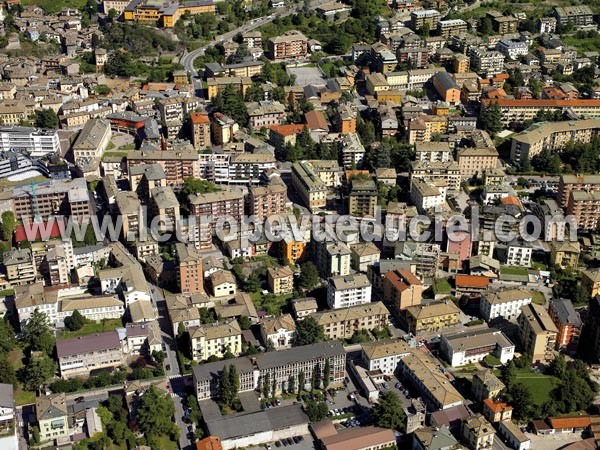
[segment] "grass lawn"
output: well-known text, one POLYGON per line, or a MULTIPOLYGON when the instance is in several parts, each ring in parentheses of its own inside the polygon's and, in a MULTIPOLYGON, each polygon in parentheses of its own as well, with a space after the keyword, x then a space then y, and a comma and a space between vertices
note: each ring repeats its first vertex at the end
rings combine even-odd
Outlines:
POLYGON ((16 347, 8 353, 8 360, 15 370, 16 371, 23 367, 24 365, 23 361, 24 355, 24 354, 21 348, 17 347, 16 347))
MULTIPOLYGON (((517 374, 516 381, 526 386, 531 392, 533 401, 536 405, 540 405, 550 399, 550 393, 559 383, 559 379, 555 377, 539 373, 526 368, 522 369, 517 369, 517 374)), ((499 370, 494 370, 494 373, 499 377, 499 370)))
POLYGON ((546 302, 546 299, 543 293, 541 292, 536 291, 532 291, 532 303, 544 306, 546 302))
POLYGON ((287 294, 274 297, 271 295, 263 295, 260 291, 251 293, 250 295, 257 310, 263 310, 272 315, 279 315, 281 311, 287 304, 289 300, 294 297, 294 294, 287 294))
POLYGON ((575 35, 571 36, 565 36, 560 38, 566 45, 572 46, 576 48, 581 52, 592 51, 600 52, 600 40, 597 38, 599 37, 578 39, 575 35))
POLYGON ((123 326, 121 319, 107 319, 98 323, 94 322, 87 323, 79 330, 73 332, 67 331, 61 331, 61 338, 69 338, 110 331, 123 326))
POLYGON ((527 269, 522 267, 510 266, 502 266, 500 269, 501 274, 512 275, 527 275, 528 273, 527 269))
POLYGON ((19 387, 15 389, 15 394, 14 396, 17 407, 18 406, 35 403, 36 396, 35 392, 25 391, 19 387))
POLYGON ((161 450, 178 450, 179 448, 177 443, 173 441, 170 440, 168 436, 160 436, 156 439, 160 445, 161 450))
POLYGON ((436 279, 433 288, 435 294, 441 294, 450 293, 452 288, 450 284, 447 279, 441 278, 440 279, 436 279))

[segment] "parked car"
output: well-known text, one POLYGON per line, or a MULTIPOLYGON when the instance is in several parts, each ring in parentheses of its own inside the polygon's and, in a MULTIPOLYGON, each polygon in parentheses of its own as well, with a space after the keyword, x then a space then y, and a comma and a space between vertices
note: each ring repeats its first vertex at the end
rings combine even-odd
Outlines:
POLYGON ((402 384, 400 382, 396 382, 395 387, 396 389, 400 389, 402 388, 402 384))
POLYGON ((85 398, 82 396, 81 396, 75 399, 76 404, 77 403, 81 403, 85 401, 85 398))
POLYGON ((275 444, 275 446, 279 448, 280 446, 281 448, 281 443, 280 441, 276 441, 275 444))

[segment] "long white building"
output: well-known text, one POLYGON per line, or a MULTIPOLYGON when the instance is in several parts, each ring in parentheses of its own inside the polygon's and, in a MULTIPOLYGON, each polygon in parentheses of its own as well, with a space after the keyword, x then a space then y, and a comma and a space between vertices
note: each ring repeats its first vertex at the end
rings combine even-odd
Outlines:
POLYGON ((4 126, 0 128, 0 149, 3 151, 20 151, 29 153, 33 157, 40 157, 52 153, 60 153, 60 142, 57 130, 45 129, 41 129, 29 127, 11 126, 4 126))

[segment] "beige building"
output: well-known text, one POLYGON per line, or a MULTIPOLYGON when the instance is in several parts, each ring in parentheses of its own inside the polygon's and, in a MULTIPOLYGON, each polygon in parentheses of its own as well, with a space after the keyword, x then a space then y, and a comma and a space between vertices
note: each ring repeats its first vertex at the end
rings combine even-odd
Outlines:
POLYGON ((216 297, 228 296, 232 296, 236 294, 237 290, 237 286, 235 277, 231 271, 225 270, 219 270, 209 275, 208 279, 212 290, 212 295, 216 297))
POLYGON ((202 259, 195 247, 178 242, 175 246, 176 252, 177 274, 177 283, 181 293, 192 294, 200 293, 204 292, 203 283, 202 259))
POLYGON ((92 159, 100 158, 110 142, 112 135, 110 120, 102 119, 90 119, 85 125, 77 137, 72 146, 73 157, 76 162, 88 162, 92 159))
POLYGON ((151 228, 160 232, 167 231, 175 231, 176 227, 176 222, 181 219, 180 212, 180 205, 176 196, 171 187, 155 187, 151 192, 153 218, 151 224, 156 222, 158 226, 151 228))
POLYGON ((308 297, 304 298, 292 299, 292 307, 296 320, 301 320, 313 313, 317 313, 318 305, 316 299, 313 297, 308 297))
POLYGON ((350 244, 352 266, 355 270, 366 273, 368 271, 368 267, 380 261, 380 250, 371 242, 360 242, 362 243, 350 244))
POLYGON ((359 217, 368 216, 374 217, 377 204, 378 193, 376 184, 372 179, 364 180, 351 178, 350 183, 351 186, 348 198, 348 210, 350 215, 359 217))
POLYGON ((486 148, 470 148, 462 149, 457 152, 457 162, 460 172, 463 177, 471 178, 476 176, 481 178, 484 171, 496 168, 498 161, 498 153, 496 149, 491 147, 486 148))
POLYGON ((471 390, 474 396, 478 401, 482 401, 486 399, 495 399, 505 387, 504 383, 496 377, 490 369, 481 369, 473 375, 471 386, 471 390))
POLYGON ((58 393, 45 396, 37 397, 35 404, 36 418, 38 425, 40 438, 40 442, 54 441, 63 438, 68 438, 69 434, 69 418, 65 393, 58 393))
POLYGON ((326 201, 327 187, 315 172, 311 165, 305 161, 297 162, 292 165, 292 185, 306 206, 313 212, 326 206, 326 201))
POLYGON ((483 415, 478 413, 463 420, 462 427, 462 437, 467 442, 467 446, 472 450, 478 450, 491 449, 494 444, 495 431, 491 424, 487 421, 483 415))
POLYGON ((3 258, 3 263, 6 270, 6 274, 7 280, 14 284, 24 284, 33 281, 37 275, 37 271, 35 262, 33 258, 31 250, 24 248, 26 249, 12 250, 4 253, 3 258))
POLYGON ((269 345, 269 341, 276 350, 288 348, 292 346, 296 331, 296 325, 290 313, 275 317, 267 317, 260 320, 260 328, 262 340, 265 345, 269 345))
POLYGON ((292 293, 294 288, 293 283, 293 271, 287 266, 282 266, 278 267, 270 267, 267 271, 267 279, 269 288, 275 295, 288 294, 292 293))
POLYGON ((459 317, 460 309, 451 301, 444 301, 446 302, 430 303, 426 305, 410 306, 406 309, 406 320, 408 324, 409 331, 416 335, 420 333, 438 332, 449 329, 455 326, 459 323, 459 317))
POLYGON ((310 316, 314 318, 319 325, 323 327, 325 335, 328 339, 350 339, 354 333, 362 330, 371 331, 377 328, 382 328, 388 325, 389 321, 389 312, 386 306, 380 301, 361 305, 353 306, 346 308, 313 313, 310 316))
POLYGON ((282 36, 275 37, 268 40, 268 50, 272 59, 277 60, 303 57, 307 55, 308 51, 308 39, 301 33, 297 31, 289 31, 282 36))
POLYGON ((189 330, 193 360, 197 362, 205 361, 212 356, 223 358, 226 352, 230 352, 237 357, 242 352, 242 338, 241 329, 236 319, 228 322, 201 325, 197 327, 191 327, 189 330))
POLYGON ((88 376, 91 372, 102 369, 116 368, 124 364, 123 354, 120 340, 117 331, 110 331, 110 332, 65 339, 57 339, 56 346, 57 355, 61 377, 65 379, 76 376, 88 376))
POLYGON ((600 269, 590 269, 588 270, 582 271, 581 284, 582 287, 587 290, 589 296, 592 298, 596 297, 596 295, 600 293, 600 269))
POLYGON ((550 243, 551 251, 551 262, 557 265, 563 269, 577 269, 580 252, 580 247, 579 242, 563 241, 564 242, 554 241, 550 243))
POLYGON ((535 304, 529 304, 521 308, 521 314, 518 319, 519 329, 519 335, 524 352, 531 355, 533 363, 548 363, 554 359, 554 350, 556 343, 558 331, 550 316, 543 306, 535 304))
POLYGON ((395 305, 398 310, 402 311, 411 306, 416 306, 421 304, 423 291, 426 289, 422 283, 413 273, 408 270, 393 270, 384 275, 383 286, 384 299, 389 302, 395 305))

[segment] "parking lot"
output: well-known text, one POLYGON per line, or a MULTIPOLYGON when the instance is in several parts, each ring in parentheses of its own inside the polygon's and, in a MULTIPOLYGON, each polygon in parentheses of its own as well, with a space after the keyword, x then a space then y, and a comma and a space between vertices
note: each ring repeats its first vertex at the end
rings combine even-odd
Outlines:
POLYGON ((286 70, 288 74, 296 76, 296 80, 295 85, 302 86, 314 85, 318 86, 326 84, 319 69, 315 67, 290 67, 288 66, 286 70))

